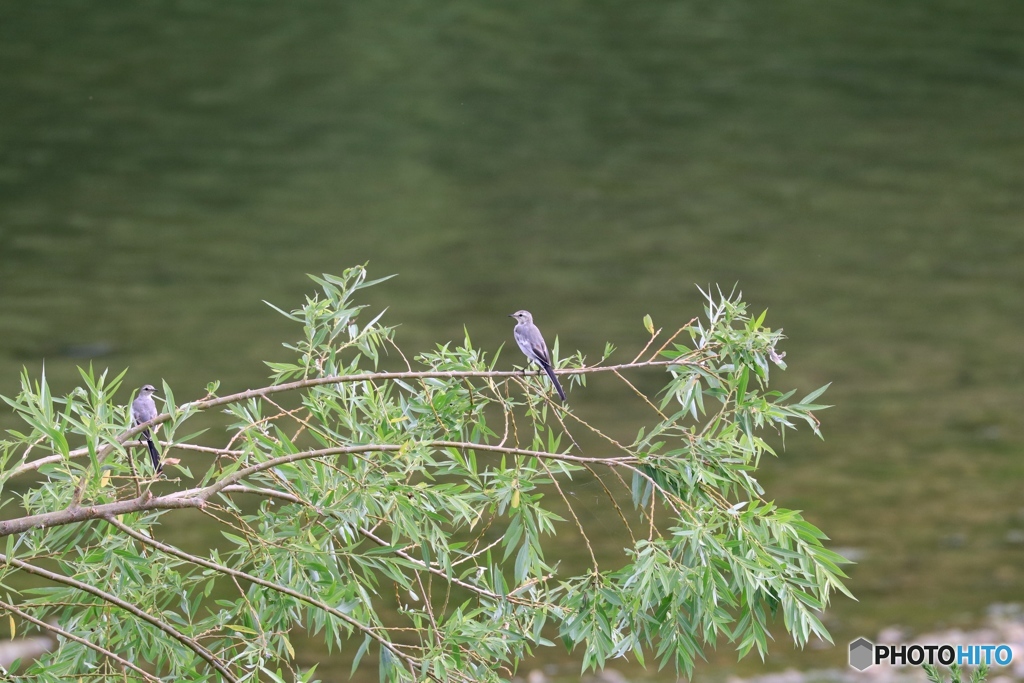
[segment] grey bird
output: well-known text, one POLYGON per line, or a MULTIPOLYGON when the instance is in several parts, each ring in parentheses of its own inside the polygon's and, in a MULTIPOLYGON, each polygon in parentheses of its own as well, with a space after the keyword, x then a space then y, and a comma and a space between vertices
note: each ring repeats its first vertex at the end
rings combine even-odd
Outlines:
POLYGON ((517 323, 514 329, 514 339, 521 350, 530 361, 540 366, 549 377, 562 401, 566 400, 565 394, 554 372, 547 346, 539 329, 533 322, 532 314, 524 309, 508 316, 516 319, 517 323))
MULTIPOLYGON (((158 411, 152 395, 157 391, 152 385, 146 384, 140 388, 138 395, 131 405, 131 415, 134 427, 145 423, 157 417, 158 411)), ((148 427, 139 435, 146 442, 156 474, 162 474, 162 469, 159 453, 151 437, 148 427)))

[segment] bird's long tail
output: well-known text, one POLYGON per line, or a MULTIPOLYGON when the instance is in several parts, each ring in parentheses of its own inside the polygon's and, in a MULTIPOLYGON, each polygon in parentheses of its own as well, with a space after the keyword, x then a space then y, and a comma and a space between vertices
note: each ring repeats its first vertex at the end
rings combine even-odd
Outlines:
POLYGON ((143 433, 142 437, 145 439, 152 462, 156 474, 162 474, 162 465, 161 465, 159 453, 148 431, 143 433))
POLYGON ((542 366, 552 382, 562 402, 566 402, 566 396, 555 374, 551 365, 544 363, 542 366))

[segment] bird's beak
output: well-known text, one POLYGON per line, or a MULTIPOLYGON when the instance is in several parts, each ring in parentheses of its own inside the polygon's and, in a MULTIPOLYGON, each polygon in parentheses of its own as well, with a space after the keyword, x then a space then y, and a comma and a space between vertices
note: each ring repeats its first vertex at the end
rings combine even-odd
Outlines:
POLYGON ((515 314, 509 314, 508 317, 512 317, 514 318, 516 317, 515 314))

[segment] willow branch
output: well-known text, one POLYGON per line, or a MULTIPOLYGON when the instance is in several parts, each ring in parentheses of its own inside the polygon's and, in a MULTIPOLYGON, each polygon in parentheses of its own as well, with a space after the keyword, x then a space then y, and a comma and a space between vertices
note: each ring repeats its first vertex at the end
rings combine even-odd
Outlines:
MULTIPOLYGON (((391 548, 397 556, 433 574, 465 589, 493 600, 500 600, 502 596, 454 577, 450 577, 441 569, 433 565, 427 565, 421 560, 399 549, 395 548, 385 540, 375 535, 370 529, 360 528, 359 533, 383 548, 391 548)), ((221 492, 247 493, 277 499, 311 508, 318 514, 326 516, 324 512, 295 495, 264 488, 258 488, 239 485, 233 485, 223 488, 221 492)), ((146 537, 136 535, 138 532, 126 532, 144 542, 154 544, 156 548, 161 546, 146 537)), ((512 601, 524 604, 536 604, 531 602, 517 599, 512 601)), ((122 528, 122 523, 114 521, 118 528, 122 528)), ((200 563, 198 559, 194 560, 189 555, 188 560, 200 563)), ((177 556, 185 559, 183 553, 177 556)))
MULTIPOLYGON (((435 371, 378 372, 310 378, 242 392, 227 396, 183 404, 180 408, 202 410, 273 394, 321 385, 362 381, 387 380, 481 378, 515 377, 537 375, 544 375, 545 371, 435 371)), ((601 366, 555 369, 555 373, 561 375, 587 374, 597 372, 619 371, 638 368, 677 365, 693 365, 695 361, 688 359, 699 352, 692 352, 685 357, 673 360, 636 362, 610 366, 601 366)), ((170 415, 162 414, 155 419, 156 423, 169 419, 170 415)))
POLYGON ((80 644, 101 654, 138 673, 147 680, 160 683, 160 679, 122 658, 111 651, 65 630, 57 626, 36 618, 10 604, 0 600, 0 609, 4 609, 37 626, 62 637, 80 644))
POLYGON ((129 527, 112 516, 107 516, 104 521, 140 542, 164 553, 235 578, 243 579, 289 596, 320 609, 341 620, 353 628, 362 632, 401 659, 414 671, 417 663, 415 659, 401 652, 389 641, 364 624, 323 602, 286 586, 274 583, 255 575, 249 574, 186 552, 148 537, 129 527))
MULTIPOLYGON (((93 506, 73 506, 57 511, 0 521, 0 537, 27 531, 34 528, 43 528, 81 522, 115 515, 165 509, 202 508, 214 496, 252 475, 292 462, 334 455, 380 452, 395 452, 410 447, 406 444, 368 444, 303 451, 273 458, 239 470, 208 486, 195 488, 156 497, 147 492, 141 497, 93 506)), ((636 457, 599 458, 578 456, 468 442, 442 441, 426 441, 416 445, 437 448, 456 448, 462 450, 474 450, 555 460, 582 465, 588 464, 609 467, 624 467, 635 472, 640 462, 636 457)))
MULTIPOLYGON (((186 410, 202 411, 229 404, 289 391, 328 384, 381 380, 408 380, 472 378, 494 378, 544 375, 543 371, 528 370, 524 371, 437 371, 383 372, 341 375, 312 378, 246 391, 218 398, 201 400, 180 405, 179 412, 186 410)), ((561 375, 587 374, 650 367, 689 366, 699 364, 693 360, 699 352, 695 351, 674 360, 634 362, 611 366, 601 366, 555 369, 555 373, 561 375)), ((37 459, 14 468, 9 475, 9 479, 34 470, 44 465, 62 461, 65 457, 59 453, 37 459)), ((172 419, 172 414, 163 413, 148 422, 128 430, 117 437, 117 442, 123 444, 146 429, 172 419)), ((67 457, 82 457, 89 453, 88 447, 71 450, 67 457)), ((98 450, 97 456, 102 459, 115 447, 108 444, 98 450)))
POLYGON ((123 609, 167 634, 197 654, 228 681, 238 683, 238 679, 222 664, 218 658, 197 642, 177 630, 165 622, 152 616, 135 606, 113 595, 88 584, 76 580, 35 566, 13 557, 0 554, 0 562, 14 566, 24 571, 76 589, 90 594, 110 604, 123 609))
POLYGON ((44 528, 88 521, 109 516, 163 509, 177 509, 201 507, 205 504, 204 500, 191 497, 174 497, 168 496, 154 497, 148 492, 140 497, 93 506, 75 507, 8 520, 0 521, 0 537, 21 533, 36 528, 44 528))

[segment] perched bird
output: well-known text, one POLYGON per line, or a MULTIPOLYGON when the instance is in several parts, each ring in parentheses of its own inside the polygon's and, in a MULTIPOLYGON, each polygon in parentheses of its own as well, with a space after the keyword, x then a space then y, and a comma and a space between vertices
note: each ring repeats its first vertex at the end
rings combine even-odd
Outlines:
POLYGON ((564 392, 554 372, 547 346, 539 329, 533 322, 532 314, 524 309, 508 316, 516 319, 517 323, 514 329, 514 338, 518 346, 531 362, 535 363, 541 367, 549 377, 562 401, 567 400, 564 392))
MULTIPOLYGON (((152 385, 146 384, 139 391, 138 395, 131 405, 131 415, 134 427, 156 418, 159 412, 152 396, 157 390, 152 385)), ((159 453, 151 437, 148 427, 140 435, 146 442, 156 474, 162 474, 162 469, 159 453)))

